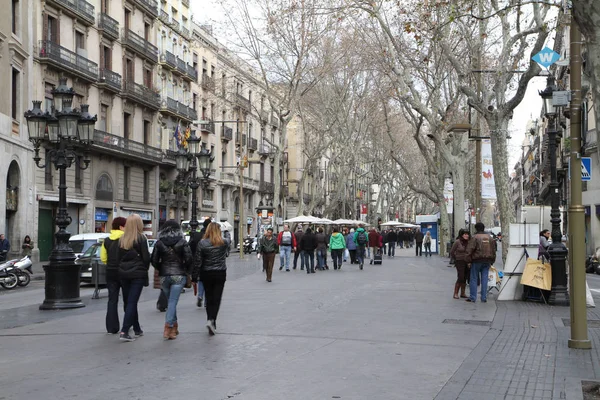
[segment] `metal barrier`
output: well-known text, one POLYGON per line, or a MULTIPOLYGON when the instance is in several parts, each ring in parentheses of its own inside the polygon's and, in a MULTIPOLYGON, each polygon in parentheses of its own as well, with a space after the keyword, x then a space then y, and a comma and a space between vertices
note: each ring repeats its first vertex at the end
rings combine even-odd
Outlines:
POLYGON ((102 264, 95 260, 92 264, 92 281, 95 285, 95 289, 91 299, 100 299, 99 293, 102 285, 105 289, 107 284, 106 275, 106 265, 102 264))

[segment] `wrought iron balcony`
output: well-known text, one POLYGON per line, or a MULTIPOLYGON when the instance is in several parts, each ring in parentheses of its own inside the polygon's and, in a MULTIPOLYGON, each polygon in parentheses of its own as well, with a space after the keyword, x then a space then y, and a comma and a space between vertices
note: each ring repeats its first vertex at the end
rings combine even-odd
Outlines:
POLYGON ((233 129, 222 125, 221 138, 224 141, 231 141, 233 138, 233 129))
POLYGON ((257 139, 253 138, 249 138, 248 143, 248 149, 251 151, 256 151, 258 148, 258 143, 257 139))
POLYGON ((263 143, 260 147, 259 151, 259 155, 262 157, 266 157, 270 155, 271 155, 271 150, 269 145, 263 143))
POLYGON ((99 74, 98 85, 106 85, 106 88, 118 92, 121 90, 122 84, 122 78, 119 74, 107 69, 100 69, 99 74))
POLYGON ((167 98, 161 102, 161 107, 160 111, 164 112, 183 119, 190 122, 197 119, 197 114, 195 110, 176 100, 169 97, 165 97, 167 98))
POLYGON ((187 39, 191 38, 190 37, 190 30, 182 25, 180 31, 181 35, 187 39))
POLYGON ((169 16, 167 12, 161 9, 159 13, 159 19, 165 24, 169 24, 169 16))
POLYGON ((197 82, 198 77, 198 73, 194 67, 192 65, 186 64, 187 73, 188 74, 186 75, 193 79, 192 80, 197 82))
POLYGON ((175 55, 168 51, 164 51, 160 58, 160 63, 164 64, 172 69, 176 69, 177 66, 176 57, 175 55))
POLYGON ((160 149, 138 142, 105 132, 99 130, 95 130, 94 135, 93 147, 97 150, 109 154, 115 154, 125 158, 134 158, 139 161, 152 162, 157 163, 161 161, 163 157, 163 153, 160 149))
POLYGON ((158 93, 151 89, 137 83, 129 81, 124 81, 123 85, 123 89, 122 96, 133 100, 151 109, 156 110, 160 109, 160 97, 158 93))
POLYGON ((142 57, 154 63, 158 63, 158 48, 146 40, 142 37, 136 34, 132 31, 128 29, 123 29, 123 45, 138 54, 142 57))
POLYGON ((236 145, 238 145, 239 146, 241 142, 242 147, 246 145, 246 134, 242 134, 239 132, 237 132, 236 135, 236 145))
POLYGON ((119 26, 118 21, 112 18, 108 15, 104 13, 99 13, 98 18, 98 27, 100 31, 102 31, 103 35, 112 39, 116 41, 119 37, 119 26))
POLYGON ((49 0, 48 3, 54 4, 61 8, 65 12, 71 16, 76 18, 85 24, 89 26, 93 25, 95 21, 95 9, 93 5, 84 0, 49 0))
POLYGON ((158 2, 155 0, 134 0, 134 2, 142 8, 146 13, 155 18, 158 17, 158 2))
POLYGON ((180 25, 179 22, 172 18, 169 24, 173 30, 179 33, 180 29, 180 25))
POLYGON ((239 107, 247 111, 250 111, 250 103, 249 99, 246 98, 240 94, 236 94, 235 99, 235 104, 239 107))
POLYGON ((209 122, 205 124, 200 124, 200 129, 203 133, 214 134, 215 132, 215 123, 211 121, 213 120, 203 118, 204 120, 208 120, 209 122))
POLYGON ((166 112, 176 116, 179 112, 178 101, 175 100, 169 97, 165 98, 167 99, 161 102, 161 112, 166 112))
POLYGON ((214 92, 215 88, 215 83, 214 78, 211 77, 206 74, 202 74, 202 88, 209 91, 214 92))
POLYGON ((185 61, 177 57, 176 60, 176 64, 177 72, 182 75, 188 74, 187 73, 187 67, 185 61))
POLYGON ((259 192, 264 193, 274 193, 274 184, 270 182, 260 181, 259 186, 259 192))
POLYGON ((47 62, 62 70, 66 70, 90 82, 96 82, 98 79, 98 65, 92 61, 65 48, 51 41, 40 41, 39 54, 40 62, 47 62))
POLYGON ((182 0, 182 3, 184 6, 189 8, 190 2, 189 4, 189 0, 182 0))

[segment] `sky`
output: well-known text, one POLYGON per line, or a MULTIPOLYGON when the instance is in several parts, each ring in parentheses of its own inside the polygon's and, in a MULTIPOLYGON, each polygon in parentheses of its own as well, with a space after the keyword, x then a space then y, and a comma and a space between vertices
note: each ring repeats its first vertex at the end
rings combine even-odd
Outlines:
MULTIPOLYGON (((525 137, 525 128, 529 120, 534 119, 539 115, 542 106, 542 102, 538 92, 544 89, 546 85, 546 77, 535 77, 530 82, 524 98, 520 105, 515 109, 512 120, 509 125, 509 130, 511 138, 508 143, 509 163, 509 174, 513 172, 516 162, 520 159, 522 143, 525 137)), ((223 8, 214 0, 191 0, 190 6, 194 19, 202 24, 213 24, 213 33, 217 39, 223 43, 227 42, 226 38, 222 37, 222 31, 218 27, 225 22, 225 18, 223 8)))

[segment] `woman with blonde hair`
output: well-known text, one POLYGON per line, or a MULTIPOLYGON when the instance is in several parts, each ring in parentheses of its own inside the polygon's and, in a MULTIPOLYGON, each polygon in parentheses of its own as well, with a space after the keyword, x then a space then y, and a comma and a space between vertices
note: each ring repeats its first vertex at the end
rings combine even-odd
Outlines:
POLYGON ((141 217, 137 214, 132 214, 127 218, 123 234, 119 240, 119 261, 118 274, 121 284, 123 292, 124 302, 126 306, 122 329, 120 332, 120 340, 127 341, 131 341, 136 340, 129 335, 129 330, 133 325, 135 337, 144 335, 139 323, 137 306, 143 287, 148 285, 148 273, 150 262, 150 255, 148 249, 147 239, 143 232, 143 223, 141 217))
POLYGON ((212 222, 207 226, 206 232, 203 238, 197 245, 192 276, 192 282, 202 281, 205 291, 205 304, 207 316, 207 322, 206 327, 211 335, 216 334, 216 321, 220 305, 226 277, 226 260, 227 254, 230 244, 229 232, 225 230, 224 239, 221 234, 220 224, 212 222))

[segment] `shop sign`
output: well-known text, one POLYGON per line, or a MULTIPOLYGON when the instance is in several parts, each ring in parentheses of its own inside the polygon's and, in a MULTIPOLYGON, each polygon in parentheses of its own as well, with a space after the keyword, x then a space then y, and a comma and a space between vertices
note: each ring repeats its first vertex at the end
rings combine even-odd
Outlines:
POLYGON ((95 211, 95 220, 98 221, 108 221, 108 214, 109 210, 108 209, 100 208, 96 208, 95 211))
POLYGON ((152 212, 148 211, 138 210, 122 210, 126 217, 127 216, 134 214, 138 214, 144 222, 145 221, 151 221, 152 219, 152 212))

